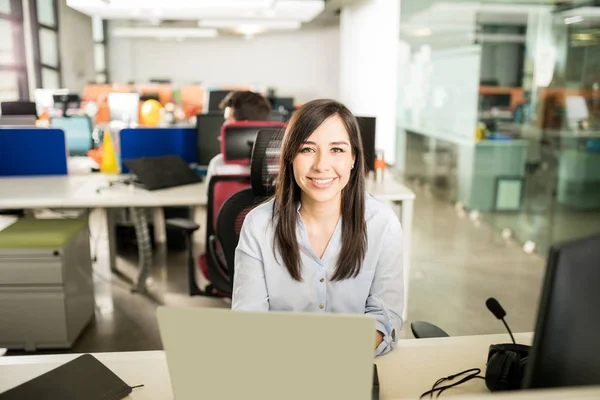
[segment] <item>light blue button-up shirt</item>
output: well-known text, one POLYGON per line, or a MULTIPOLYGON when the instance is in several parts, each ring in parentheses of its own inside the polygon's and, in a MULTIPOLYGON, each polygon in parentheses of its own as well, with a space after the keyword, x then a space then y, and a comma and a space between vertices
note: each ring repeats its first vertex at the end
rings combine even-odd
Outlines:
POLYGON ((384 334, 384 340, 376 350, 376 355, 384 354, 396 346, 399 331, 403 326, 404 289, 402 259, 402 232, 400 222, 390 207, 366 194, 365 216, 367 228, 367 251, 358 276, 340 281, 331 281, 341 247, 341 217, 322 257, 318 258, 312 250, 302 219, 298 212, 297 238, 301 260, 303 282, 292 280, 279 254, 275 256, 273 248, 274 226, 272 220, 274 199, 252 210, 245 218, 235 256, 235 269, 232 310, 263 310, 307 312, 328 312, 372 315, 376 320, 376 329, 384 334))

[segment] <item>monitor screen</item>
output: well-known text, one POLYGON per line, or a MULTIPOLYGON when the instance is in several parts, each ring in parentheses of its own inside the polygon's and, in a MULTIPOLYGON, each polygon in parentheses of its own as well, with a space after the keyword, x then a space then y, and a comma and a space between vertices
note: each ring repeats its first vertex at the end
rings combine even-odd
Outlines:
POLYGON ((220 104, 223 100, 231 91, 229 90, 217 90, 213 91, 209 91, 208 105, 208 112, 212 112, 221 111, 219 107, 220 104))
POLYGON ((220 132, 221 128, 224 123, 224 119, 223 115, 220 111, 219 113, 199 114, 198 113, 196 126, 197 132, 197 153, 198 165, 203 166, 208 166, 210 160, 220 153, 220 132))
POLYGON ((292 111, 294 110, 294 98, 274 97, 275 98, 271 98, 271 103, 274 110, 285 109, 283 110, 292 111))
POLYGON ((597 286, 600 281, 600 234, 592 237, 577 240, 557 246, 553 246, 549 253, 544 284, 538 314, 534 342, 527 366, 524 387, 529 388, 544 388, 595 385, 600 385, 600 291, 597 286))
POLYGON ((110 119, 113 121, 122 121, 126 123, 137 123, 139 119, 139 94, 135 93, 110 93, 108 96, 108 104, 110 111, 110 119))
POLYGON ((74 116, 70 117, 57 117, 51 119, 51 127, 62 129, 65 133, 65 139, 70 156, 85 156, 89 150, 93 148, 92 129, 90 119, 86 116, 74 116))
POLYGON ((250 160, 253 146, 259 128, 255 126, 242 126, 238 127, 228 127, 225 146, 225 153, 224 158, 228 161, 250 160))
POLYGON ((24 101, 16 101, 12 102, 2 102, 0 105, 1 114, 4 116, 37 116, 37 111, 36 106, 34 102, 24 101))
POLYGON ((376 117, 356 117, 358 121, 363 145, 364 154, 366 170, 370 171, 374 170, 374 165, 376 154, 375 144, 376 128, 376 117))

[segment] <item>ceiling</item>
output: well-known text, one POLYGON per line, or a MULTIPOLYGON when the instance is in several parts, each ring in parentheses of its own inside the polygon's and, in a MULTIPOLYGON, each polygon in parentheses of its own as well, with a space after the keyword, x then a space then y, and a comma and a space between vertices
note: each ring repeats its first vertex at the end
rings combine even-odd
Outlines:
POLYGON ((217 36, 234 34, 249 37, 267 32, 319 28, 339 24, 339 9, 360 0, 171 0, 167 1, 161 0, 67 0, 68 6, 90 16, 119 22, 120 27, 116 32, 116 36, 133 37, 181 38, 208 38, 217 36))
MULTIPOLYGON (((418 47, 423 44, 429 44, 434 43, 440 47, 452 47, 471 44, 476 41, 524 43, 525 35, 505 28, 500 28, 497 34, 481 33, 481 26, 487 26, 492 25, 500 27, 517 26, 526 27, 530 15, 541 12, 545 13, 555 10, 558 4, 565 5, 573 4, 577 2, 565 0, 481 0, 422 0, 417 4, 413 2, 406 2, 407 9, 403 6, 401 13, 401 38, 413 46, 418 47)), ((581 8, 576 8, 564 13, 566 18, 571 14, 576 15, 581 8)))

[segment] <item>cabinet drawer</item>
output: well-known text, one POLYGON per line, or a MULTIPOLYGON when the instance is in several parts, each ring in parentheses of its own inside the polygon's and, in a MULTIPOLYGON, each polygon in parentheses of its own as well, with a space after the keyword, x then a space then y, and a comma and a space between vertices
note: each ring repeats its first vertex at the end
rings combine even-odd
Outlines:
POLYGON ((59 256, 30 257, 22 256, 0 256, 0 285, 38 285, 57 284, 61 285, 63 281, 62 272, 62 258, 59 256))
POLYGON ((0 289, 0 319, 2 323, 0 330, 0 347, 34 349, 40 347, 46 347, 63 344, 67 341, 67 337, 64 293, 60 290, 43 289, 22 287, 20 288, 0 289))

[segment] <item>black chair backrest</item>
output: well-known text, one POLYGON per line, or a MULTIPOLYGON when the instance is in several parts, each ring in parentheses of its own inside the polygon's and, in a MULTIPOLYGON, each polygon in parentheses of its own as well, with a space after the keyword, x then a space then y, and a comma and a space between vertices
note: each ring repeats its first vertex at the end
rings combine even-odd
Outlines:
POLYGON ((253 146, 251 158, 251 180, 252 188, 257 196, 270 196, 274 194, 275 190, 275 185, 279 172, 279 161, 284 131, 283 128, 274 127, 259 130, 253 146))
POLYGON ((250 177, 247 175, 213 175, 208 183, 209 186, 207 198, 207 212, 206 235, 206 239, 208 244, 208 238, 215 233, 216 229, 218 216, 223 205, 227 199, 238 191, 250 188, 250 177))
POLYGON ((244 189, 236 193, 227 199, 220 210, 217 220, 217 228, 216 235, 222 248, 226 261, 231 284, 233 284, 235 251, 239 241, 240 234, 245 217, 249 212, 264 201, 265 197, 255 195, 252 189, 244 189))

